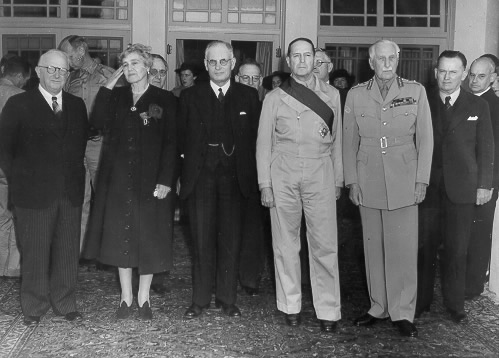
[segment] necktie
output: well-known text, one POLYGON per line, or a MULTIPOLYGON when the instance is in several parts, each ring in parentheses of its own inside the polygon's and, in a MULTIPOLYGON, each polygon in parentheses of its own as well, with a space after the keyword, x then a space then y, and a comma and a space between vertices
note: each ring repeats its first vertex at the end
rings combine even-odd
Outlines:
POLYGON ((218 100, 222 103, 224 99, 224 96, 222 88, 219 88, 218 100))
POLYGON ((57 115, 59 115, 62 110, 59 105, 57 101, 57 97, 53 96, 55 97, 52 97, 52 106, 53 112, 57 115))
POLYGON ((387 83, 384 83, 382 84, 381 93, 383 100, 385 99, 388 93, 389 89, 387 85, 387 83))
POLYGON ((445 106, 446 110, 448 110, 453 106, 450 103, 451 98, 450 96, 446 96, 445 99, 445 106))

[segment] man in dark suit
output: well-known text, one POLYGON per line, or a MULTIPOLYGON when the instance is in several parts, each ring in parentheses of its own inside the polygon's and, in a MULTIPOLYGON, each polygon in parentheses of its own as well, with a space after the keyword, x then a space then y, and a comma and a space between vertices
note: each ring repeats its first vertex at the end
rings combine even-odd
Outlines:
POLYGON ((469 86, 472 93, 486 100, 489 106, 491 120, 495 143, 494 164, 494 172, 492 184, 492 193, 491 200, 487 203, 481 206, 475 207, 475 217, 473 223, 467 259, 465 299, 472 299, 480 295, 483 291, 490 259, 492 239, 492 232, 495 209, 498 196, 499 180, 499 97, 497 97, 491 87, 491 83, 494 82, 497 76, 493 60, 487 57, 482 57, 475 60, 470 67, 469 80, 469 86))
POLYGON ((429 100, 434 130, 434 147, 431 176, 426 198, 421 208, 421 216, 428 216, 428 209, 436 219, 433 223, 425 222, 422 226, 422 248, 419 253, 418 271, 418 295, 416 315, 428 311, 433 297, 433 288, 437 250, 442 238, 443 248, 441 256, 442 287, 444 303, 454 322, 458 323, 466 318, 464 306, 467 253, 472 242, 470 236, 476 207, 486 204, 491 199, 494 155, 494 141, 488 105, 486 101, 462 89, 461 84, 466 76, 466 58, 461 52, 447 50, 440 54, 435 72, 439 90, 429 95, 429 100), (433 231, 429 230, 433 224, 438 225, 439 230, 433 231))
POLYGON ((50 50, 41 56, 36 69, 41 84, 36 89, 11 97, 6 104, 0 118, 0 166, 6 175, 10 191, 10 198, 15 210, 17 235, 21 251, 22 264, 21 305, 26 325, 37 324, 51 306, 55 314, 62 315, 69 321, 78 320, 82 318, 76 307, 76 293, 81 213, 84 189, 85 171, 83 161, 88 133, 87 113, 83 100, 62 91, 69 72, 68 56, 59 50, 50 50))
POLYGON ((180 198, 188 200, 190 226, 193 243, 193 293, 192 304, 185 313, 186 318, 198 317, 210 304, 213 284, 212 277, 216 272, 215 307, 222 307, 224 313, 230 316, 241 316, 240 311, 236 305, 238 261, 240 249, 242 219, 245 202, 257 190, 256 181, 255 143, 258 124, 259 105, 257 91, 248 86, 230 81, 231 70, 236 66, 231 45, 220 41, 213 41, 206 48, 204 62, 210 78, 209 82, 196 85, 182 91, 180 99, 179 133, 180 150, 184 154, 180 198))

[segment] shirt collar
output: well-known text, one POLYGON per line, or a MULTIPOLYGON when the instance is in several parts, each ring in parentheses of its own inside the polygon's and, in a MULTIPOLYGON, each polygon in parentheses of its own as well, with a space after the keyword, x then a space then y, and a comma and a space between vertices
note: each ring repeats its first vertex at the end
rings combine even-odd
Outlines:
POLYGON ((83 70, 91 74, 93 74, 95 71, 98 65, 98 63, 94 60, 93 59, 89 66, 85 67, 82 67, 82 71, 83 70))
POLYGON ((57 97, 57 101, 60 107, 62 108, 62 91, 61 91, 57 94, 55 96, 46 91, 40 84, 38 88, 44 98, 51 107, 52 105, 52 97, 57 97))
POLYGON ((0 78, 0 84, 5 85, 15 86, 13 82, 6 78, 0 78))
POLYGON ((298 79, 292 73, 291 76, 296 82, 310 89, 314 90, 316 85, 316 76, 313 72, 312 75, 309 80, 305 81, 302 81, 298 79))
POLYGON ((210 79, 210 84, 216 96, 218 97, 219 93, 219 88, 222 88, 222 91, 224 95, 225 96, 230 86, 230 80, 229 80, 221 87, 216 84, 212 81, 210 79))
POLYGON ((451 97, 450 102, 451 105, 455 105, 454 104, 458 97, 460 93, 460 86, 456 91, 449 95, 444 93, 440 92, 439 91, 440 97, 443 103, 445 103, 445 99, 448 95, 449 96, 451 97))
POLYGON ((380 89, 381 89, 384 84, 386 84, 388 89, 389 90, 394 81, 396 77, 396 75, 389 80, 383 80, 375 76, 376 83, 377 83, 380 89))
POLYGON ((487 87, 487 89, 483 91, 478 93, 474 93, 474 95, 479 96, 483 95, 484 93, 488 91, 491 87, 489 87, 491 86, 487 87))

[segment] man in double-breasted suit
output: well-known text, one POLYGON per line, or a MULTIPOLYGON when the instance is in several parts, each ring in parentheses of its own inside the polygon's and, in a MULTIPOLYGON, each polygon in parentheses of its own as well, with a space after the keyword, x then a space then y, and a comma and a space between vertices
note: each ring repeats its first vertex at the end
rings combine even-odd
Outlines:
POLYGON ((245 200, 257 190, 256 181, 255 144, 258 125, 259 105, 257 91, 248 86, 230 81, 231 71, 236 63, 231 45, 220 41, 213 41, 206 47, 204 63, 210 78, 209 83, 202 83, 184 90, 180 98, 179 133, 179 145, 184 158, 181 180, 180 198, 188 200, 190 226, 193 243, 193 293, 192 304, 185 313, 186 318, 198 317, 210 304, 213 286, 212 277, 216 272, 215 306, 221 307, 227 316, 241 316, 240 311, 236 305, 238 264, 241 236, 241 222, 245 200))
POLYGON ((432 234, 430 229, 427 237, 423 237, 423 250, 420 254, 419 275, 418 312, 428 311, 433 297, 433 287, 435 271, 435 262, 439 243, 444 243, 441 258, 442 287, 444 304, 449 312, 452 320, 458 323, 467 318, 464 309, 465 285, 467 257, 469 246, 473 244, 470 237, 476 206, 485 204, 491 199, 494 161, 494 140, 488 105, 486 101, 462 89, 461 84, 466 76, 466 58, 461 52, 447 50, 440 54, 435 72, 439 89, 429 95, 429 100, 433 121, 435 146, 428 198, 428 202, 423 205, 423 210, 432 210, 431 216, 438 218, 436 222, 440 230, 432 234))
POLYGON ((41 84, 36 89, 11 97, 5 105, 0 121, 0 166, 6 175, 16 218, 16 231, 20 246, 22 262, 21 306, 25 325, 37 324, 51 306, 55 314, 62 315, 69 321, 82 318, 76 307, 76 295, 81 209, 83 199, 85 172, 83 161, 88 133, 87 113, 84 102, 79 98, 62 91, 69 69, 68 58, 62 51, 50 50, 41 56, 36 69, 41 84))
POLYGON ((417 284, 418 204, 423 201, 429 181, 433 146, 431 118, 425 90, 421 84, 397 77, 396 72, 400 49, 393 41, 380 40, 369 48, 369 62, 375 73, 374 78, 351 89, 347 97, 344 113, 344 129, 343 146, 345 183, 350 189, 350 198, 354 204, 359 206, 362 221, 367 280, 371 303, 370 311, 354 321, 357 326, 367 326, 389 317, 398 328, 402 336, 417 337, 417 330, 413 323, 416 305, 417 284))

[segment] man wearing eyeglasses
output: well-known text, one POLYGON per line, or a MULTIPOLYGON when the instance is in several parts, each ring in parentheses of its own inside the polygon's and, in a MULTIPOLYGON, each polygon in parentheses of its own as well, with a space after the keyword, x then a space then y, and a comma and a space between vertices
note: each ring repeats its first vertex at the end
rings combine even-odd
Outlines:
MULTIPOLYGON (((73 70, 69 75, 66 82, 64 90, 83 99, 86 105, 88 117, 93 109, 95 99, 100 87, 106 84, 107 80, 114 73, 114 69, 99 63, 90 56, 87 42, 84 37, 76 35, 70 35, 63 39, 60 43, 58 48, 68 55, 70 65, 73 70)), ((97 173, 102 145, 102 135, 98 131, 92 130, 92 136, 88 141, 85 156, 86 178, 85 194, 83 207, 80 242, 80 251, 82 250, 90 208, 92 188, 95 190, 97 173)))
POLYGON ((316 48, 315 61, 314 72, 319 79, 329 84, 329 75, 333 68, 333 64, 330 58, 324 50, 320 48, 316 48))
POLYGON ((213 41, 206 47, 204 63, 211 81, 184 89, 180 96, 179 134, 178 139, 180 150, 184 157, 181 179, 180 197, 187 200, 193 247, 193 289, 192 304, 185 313, 185 318, 193 318, 199 316, 210 305, 213 285, 213 273, 216 272, 215 307, 221 307, 224 313, 231 317, 241 316, 241 312, 236 305, 237 291, 237 277, 243 215, 247 199, 257 190, 256 179, 255 144, 259 111, 258 94, 253 88, 230 80, 231 74, 236 62, 231 44, 220 41, 213 41))
POLYGON ((10 97, 0 116, 0 166, 7 178, 10 192, 10 198, 16 213, 16 231, 22 259, 21 305, 25 325, 36 325, 51 306, 56 315, 62 315, 68 321, 78 320, 82 318, 76 307, 76 293, 81 215, 84 190, 85 170, 83 162, 89 127, 85 105, 82 99, 63 91, 69 71, 69 61, 64 51, 50 50, 41 56, 36 71, 40 81, 39 88, 10 97))
POLYGON ((415 81, 409 81, 397 76, 400 48, 394 41, 380 40, 369 47, 369 63, 374 72, 374 77, 367 82, 355 86, 348 92, 344 113, 343 151, 345 180, 351 201, 359 208, 362 222, 366 272, 371 308, 353 322, 357 326, 368 326, 390 318, 402 336, 416 337, 418 332, 413 322, 415 313, 417 288, 418 220, 418 205, 424 200, 429 182, 433 148, 433 135, 430 109, 424 87, 415 81))
POLYGON ((262 204, 270 209, 275 267, 277 308, 285 314, 286 323, 291 326, 299 326, 301 318, 302 297, 300 267, 300 224, 303 210, 305 217, 310 260, 311 282, 314 307, 322 332, 333 332, 341 315, 340 295, 337 250, 336 202, 343 184, 343 175, 341 145, 341 112, 339 95, 330 86, 319 80, 313 72, 315 61, 315 47, 312 41, 306 38, 297 38, 289 43, 286 61, 291 70, 291 77, 278 88, 267 94, 263 104, 258 132, 256 152, 259 184, 262 204))

